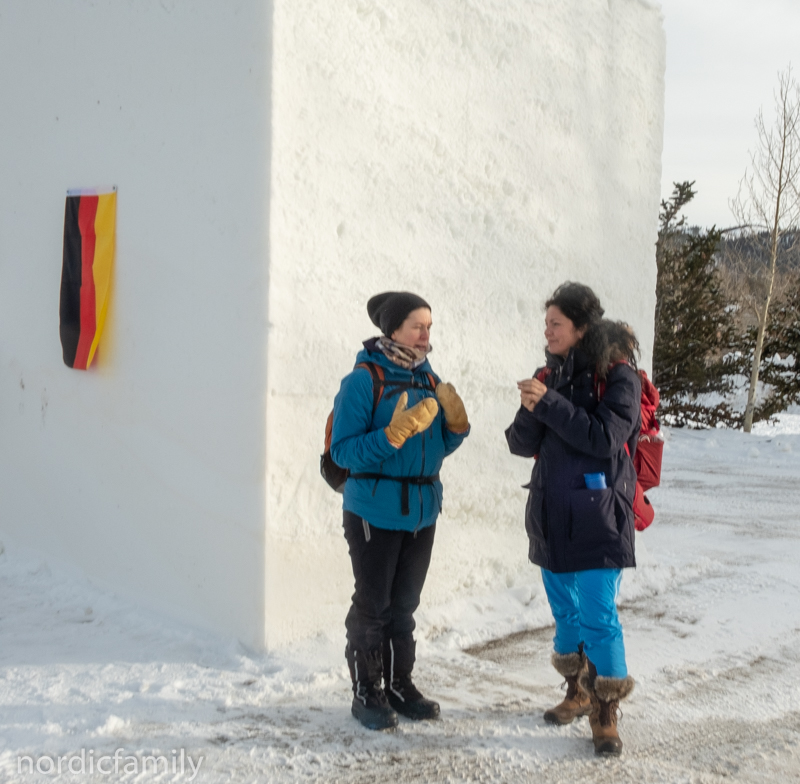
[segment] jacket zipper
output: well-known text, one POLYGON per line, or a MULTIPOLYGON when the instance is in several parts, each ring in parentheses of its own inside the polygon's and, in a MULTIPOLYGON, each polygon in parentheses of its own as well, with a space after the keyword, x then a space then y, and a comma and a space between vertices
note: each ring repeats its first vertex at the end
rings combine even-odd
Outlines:
MULTIPOLYGON (((420 508, 420 515, 418 523, 414 530, 413 535, 416 539, 419 527, 422 523, 424 511, 423 496, 423 485, 418 485, 419 500, 420 508)), ((421 466, 420 477, 424 477, 425 463, 425 443, 426 431, 421 434, 422 438, 421 449, 421 466)), ((412 382, 414 379, 414 375, 412 371, 412 382)))

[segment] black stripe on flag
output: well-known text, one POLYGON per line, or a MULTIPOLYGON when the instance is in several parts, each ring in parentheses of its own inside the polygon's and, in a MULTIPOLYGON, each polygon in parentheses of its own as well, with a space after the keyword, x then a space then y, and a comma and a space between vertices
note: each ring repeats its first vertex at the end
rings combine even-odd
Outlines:
POLYGON ((80 196, 68 196, 66 200, 64 230, 62 273, 60 296, 60 334, 64 361, 67 366, 74 367, 75 358, 80 335, 80 293, 82 278, 82 243, 78 220, 80 201, 80 196))

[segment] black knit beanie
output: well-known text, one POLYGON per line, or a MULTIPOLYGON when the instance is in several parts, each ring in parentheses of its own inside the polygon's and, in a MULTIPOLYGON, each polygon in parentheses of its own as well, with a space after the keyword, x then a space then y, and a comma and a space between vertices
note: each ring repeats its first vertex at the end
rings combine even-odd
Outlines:
POLYGON ((390 337, 402 324, 408 315, 413 311, 420 308, 426 308, 430 310, 428 303, 419 296, 409 292, 385 292, 374 296, 367 302, 367 310, 372 323, 379 327, 385 336, 390 337))

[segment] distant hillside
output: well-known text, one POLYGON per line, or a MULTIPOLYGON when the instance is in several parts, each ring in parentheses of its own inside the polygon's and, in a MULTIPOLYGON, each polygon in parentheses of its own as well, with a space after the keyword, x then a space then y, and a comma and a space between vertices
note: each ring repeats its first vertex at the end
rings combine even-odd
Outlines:
MULTIPOLYGON (((769 235, 767 231, 757 235, 738 236, 734 234, 723 235, 717 254, 719 264, 730 269, 737 267, 752 274, 757 274, 768 263, 769 243, 769 235)), ((778 258, 778 273, 790 273, 800 271, 800 231, 786 233, 781 239, 778 258)))

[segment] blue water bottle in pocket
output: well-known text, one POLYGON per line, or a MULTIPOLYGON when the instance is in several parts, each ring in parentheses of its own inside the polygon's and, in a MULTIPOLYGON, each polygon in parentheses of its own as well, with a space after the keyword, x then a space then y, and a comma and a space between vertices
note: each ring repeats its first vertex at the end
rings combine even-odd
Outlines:
POLYGON ((607 488, 605 473, 603 471, 598 473, 590 473, 584 474, 585 485, 587 489, 599 490, 607 488))

